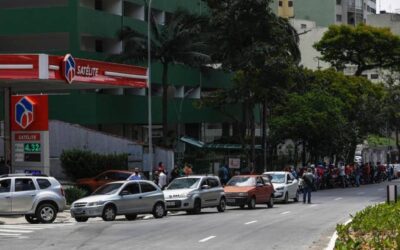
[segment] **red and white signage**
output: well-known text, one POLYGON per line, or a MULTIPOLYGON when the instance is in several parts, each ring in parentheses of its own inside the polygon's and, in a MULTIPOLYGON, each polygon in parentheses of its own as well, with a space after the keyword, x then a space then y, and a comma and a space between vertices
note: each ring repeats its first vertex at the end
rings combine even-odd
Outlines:
POLYGON ((48 131, 48 95, 32 95, 30 96, 12 96, 11 101, 11 112, 10 116, 11 122, 11 131, 48 131))
POLYGON ((14 140, 17 141, 40 141, 41 138, 40 133, 17 133, 15 134, 14 135, 14 140))
POLYGON ((84 83, 105 85, 119 87, 128 87, 143 88, 147 87, 147 69, 143 67, 104 62, 84 59, 74 58, 69 54, 65 56, 52 56, 44 54, 28 55, 15 54, 13 55, 0 55, 0 79, 13 81, 18 80, 50 80, 65 81, 66 83, 75 84, 84 83))

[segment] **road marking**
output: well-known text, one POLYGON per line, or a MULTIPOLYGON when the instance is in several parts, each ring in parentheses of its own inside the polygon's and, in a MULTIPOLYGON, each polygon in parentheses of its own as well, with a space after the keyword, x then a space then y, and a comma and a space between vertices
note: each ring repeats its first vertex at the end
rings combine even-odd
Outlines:
POLYGON ((255 219, 254 221, 246 222, 245 225, 247 225, 252 224, 257 222, 255 219))
POLYGON ((25 226, 9 225, 2 225, 1 224, 0 229, 14 229, 31 230, 42 230, 46 228, 43 228, 37 227, 25 226))
POLYGON ((286 212, 282 212, 281 215, 283 215, 291 213, 291 211, 284 211, 286 212))
POLYGON ((364 192, 360 192, 356 194, 360 195, 364 195, 366 193, 364 192))
POLYGON ((210 236, 201 240, 199 240, 199 243, 203 243, 216 237, 217 236, 210 236))
POLYGON ((13 230, 9 229, 1 229, 0 227, 0 234, 1 232, 8 233, 32 233, 33 231, 24 230, 20 230, 12 229, 13 230))
POLYGON ((316 207, 317 205, 318 204, 313 204, 309 207, 316 207))
POLYGON ((342 197, 337 197, 339 198, 333 199, 336 201, 343 199, 342 197))
POLYGON ((0 236, 11 236, 16 237, 14 236, 19 236, 22 234, 18 234, 4 233, 0 233, 0 236))

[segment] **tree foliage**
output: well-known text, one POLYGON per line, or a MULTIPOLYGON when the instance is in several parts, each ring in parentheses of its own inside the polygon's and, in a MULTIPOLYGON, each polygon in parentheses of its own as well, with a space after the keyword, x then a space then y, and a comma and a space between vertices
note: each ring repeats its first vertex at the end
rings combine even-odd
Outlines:
POLYGON ((313 46, 322 54, 322 60, 329 62, 334 67, 338 70, 341 71, 345 69, 346 65, 351 64, 357 67, 355 75, 360 76, 364 71, 377 68, 389 68, 399 63, 400 61, 400 38, 397 36, 392 34, 389 28, 380 28, 369 26, 364 24, 360 24, 355 27, 347 25, 332 25, 320 41, 313 46))

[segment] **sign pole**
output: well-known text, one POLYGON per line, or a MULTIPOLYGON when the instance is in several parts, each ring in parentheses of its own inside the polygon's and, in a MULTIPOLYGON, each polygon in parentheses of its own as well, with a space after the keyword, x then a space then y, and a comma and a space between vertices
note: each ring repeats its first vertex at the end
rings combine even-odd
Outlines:
POLYGON ((10 123, 11 119, 10 115, 11 89, 9 88, 4 88, 4 160, 5 166, 7 166, 9 170, 9 173, 13 173, 12 165, 11 160, 11 127, 10 123))

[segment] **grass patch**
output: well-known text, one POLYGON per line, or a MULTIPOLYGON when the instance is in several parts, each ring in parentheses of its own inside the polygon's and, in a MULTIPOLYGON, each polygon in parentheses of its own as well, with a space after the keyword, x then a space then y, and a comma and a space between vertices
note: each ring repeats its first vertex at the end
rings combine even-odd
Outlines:
POLYGON ((388 204, 381 204, 370 206, 361 211, 356 213, 352 218, 352 222, 346 225, 339 224, 336 228, 338 234, 338 238, 336 242, 335 249, 341 250, 356 249, 364 250, 369 249, 400 249, 400 237, 399 233, 400 227, 400 203, 392 204, 388 204))

